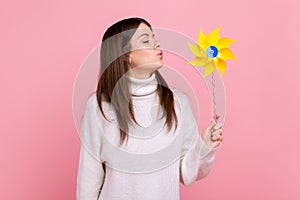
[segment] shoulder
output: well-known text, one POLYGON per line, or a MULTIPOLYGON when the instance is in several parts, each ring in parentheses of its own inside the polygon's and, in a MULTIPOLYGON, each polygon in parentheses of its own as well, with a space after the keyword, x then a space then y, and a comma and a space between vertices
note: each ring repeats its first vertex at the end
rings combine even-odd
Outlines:
MULTIPOLYGON (((86 112, 93 113, 91 114, 95 115, 98 120, 103 120, 105 119, 100 110, 99 103, 97 98, 97 94, 95 91, 88 96, 86 103, 86 109, 85 107, 86 112)), ((114 118, 113 109, 111 104, 105 100, 104 96, 102 94, 102 99, 101 103, 102 109, 103 110, 105 114, 108 119, 113 120, 114 118)))
POLYGON ((95 108, 96 103, 97 101, 96 92, 94 92, 90 94, 87 98, 85 105, 85 109, 88 110, 94 110, 95 108))
MULTIPOLYGON (((97 109, 98 104, 99 105, 97 97, 97 93, 96 92, 92 92, 94 93, 91 93, 88 97, 86 101, 86 107, 93 108, 93 109, 97 109)), ((102 102, 101 102, 102 104, 100 105, 105 106, 109 103, 106 101, 105 100, 105 99, 103 95, 102 96, 102 102)))
POLYGON ((97 100, 96 93, 97 92, 94 92, 90 94, 87 99, 87 104, 92 104, 97 100))

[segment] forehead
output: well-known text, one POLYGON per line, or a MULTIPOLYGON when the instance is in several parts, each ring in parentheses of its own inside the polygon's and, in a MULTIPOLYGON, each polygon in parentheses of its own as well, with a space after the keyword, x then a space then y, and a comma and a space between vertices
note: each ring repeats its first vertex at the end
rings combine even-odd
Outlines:
POLYGON ((137 40, 138 39, 141 37, 149 35, 150 36, 154 35, 153 34, 153 32, 151 30, 146 24, 142 23, 141 23, 134 34, 132 38, 133 39, 137 40))

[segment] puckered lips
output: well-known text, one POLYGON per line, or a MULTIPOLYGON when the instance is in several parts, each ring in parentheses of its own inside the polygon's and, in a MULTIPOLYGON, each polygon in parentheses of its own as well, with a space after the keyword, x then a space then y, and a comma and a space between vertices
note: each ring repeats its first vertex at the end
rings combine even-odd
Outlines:
POLYGON ((162 51, 158 51, 160 52, 157 54, 158 57, 159 55, 162 60, 163 56, 163 52, 162 51))

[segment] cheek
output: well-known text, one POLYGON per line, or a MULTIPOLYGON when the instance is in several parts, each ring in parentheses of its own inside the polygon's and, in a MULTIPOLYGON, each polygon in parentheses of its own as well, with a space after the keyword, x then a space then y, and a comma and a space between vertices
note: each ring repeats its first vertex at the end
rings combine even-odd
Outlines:
POLYGON ((132 55, 132 59, 134 64, 137 65, 141 65, 147 63, 155 62, 157 60, 158 56, 154 54, 156 53, 152 51, 154 50, 139 50, 135 52, 132 55))

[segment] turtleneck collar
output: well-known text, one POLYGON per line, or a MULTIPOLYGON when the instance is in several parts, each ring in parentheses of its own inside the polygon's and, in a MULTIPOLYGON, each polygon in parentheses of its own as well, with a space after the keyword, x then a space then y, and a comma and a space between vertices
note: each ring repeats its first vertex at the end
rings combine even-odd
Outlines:
POLYGON ((156 90, 157 86, 157 82, 155 72, 153 72, 149 78, 144 79, 140 79, 127 75, 130 86, 132 96, 143 96, 154 93, 156 90))

